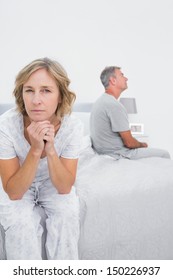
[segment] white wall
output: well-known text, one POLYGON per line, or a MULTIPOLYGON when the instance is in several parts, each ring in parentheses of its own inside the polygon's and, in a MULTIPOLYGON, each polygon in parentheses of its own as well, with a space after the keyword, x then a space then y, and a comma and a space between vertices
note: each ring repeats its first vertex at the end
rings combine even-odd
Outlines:
POLYGON ((66 69, 72 82, 71 87, 77 94, 77 100, 81 102, 86 101, 92 102, 104 91, 99 79, 100 71, 107 65, 116 65, 121 66, 124 73, 129 79, 129 88, 121 96, 136 97, 138 113, 134 120, 145 124, 145 132, 149 135, 151 146, 168 149, 173 157, 173 126, 171 122, 173 118, 172 97, 173 34, 172 30, 173 22, 173 0, 166 0, 162 1, 154 0, 72 0, 0 0, 0 63, 1 78, 0 87, 0 103, 13 101, 12 93, 15 76, 21 68, 34 59, 45 56, 59 60, 66 69))

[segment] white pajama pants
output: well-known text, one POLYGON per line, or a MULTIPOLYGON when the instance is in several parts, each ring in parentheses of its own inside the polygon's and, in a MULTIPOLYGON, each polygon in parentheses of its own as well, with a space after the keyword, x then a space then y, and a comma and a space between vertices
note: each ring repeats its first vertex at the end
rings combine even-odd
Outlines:
POLYGON ((41 260, 41 238, 43 230, 40 221, 40 217, 37 211, 33 211, 36 204, 38 204, 43 207, 47 215, 46 224, 47 231, 46 248, 47 258, 53 260, 58 259, 63 260, 78 259, 79 220, 79 200, 75 192, 75 188, 73 187, 70 193, 62 195, 58 193, 49 180, 38 182, 26 192, 22 199, 13 201, 7 197, 0 201, 0 221, 5 231, 5 243, 7 259, 19 259, 24 260, 28 259, 37 260, 41 260))

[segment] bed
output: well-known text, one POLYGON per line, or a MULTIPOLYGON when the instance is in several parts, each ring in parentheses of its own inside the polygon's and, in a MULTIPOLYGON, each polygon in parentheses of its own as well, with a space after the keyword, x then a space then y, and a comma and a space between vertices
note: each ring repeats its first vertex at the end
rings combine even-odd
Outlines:
MULTIPOLYGON (((91 260, 139 260, 143 259, 150 260, 154 259, 161 260, 173 260, 173 221, 172 217, 173 213, 173 161, 168 159, 154 158, 135 160, 121 159, 117 161, 108 156, 96 154, 92 148, 89 133, 89 114, 92 104, 78 104, 73 113, 83 121, 85 127, 82 147, 78 167, 77 178, 75 183, 80 200, 80 225, 81 227, 79 245, 79 255, 80 259, 91 260)), ((4 240, 4 230, 0 227, 1 232, 0 239, 0 259, 5 259, 4 240)), ((41 211, 43 226, 45 217, 43 211, 41 211)), ((45 230, 42 242, 45 242, 45 230)), ((44 250, 43 251, 43 258, 46 258, 44 250)))

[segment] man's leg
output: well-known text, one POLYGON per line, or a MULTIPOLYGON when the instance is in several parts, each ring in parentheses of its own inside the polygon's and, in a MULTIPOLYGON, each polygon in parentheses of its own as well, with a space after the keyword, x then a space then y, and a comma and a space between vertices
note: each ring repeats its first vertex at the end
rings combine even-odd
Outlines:
POLYGON ((132 156, 131 155, 131 159, 136 159, 152 157, 171 158, 170 157, 170 155, 166 150, 153 148, 138 148, 137 150, 136 148, 132 156))

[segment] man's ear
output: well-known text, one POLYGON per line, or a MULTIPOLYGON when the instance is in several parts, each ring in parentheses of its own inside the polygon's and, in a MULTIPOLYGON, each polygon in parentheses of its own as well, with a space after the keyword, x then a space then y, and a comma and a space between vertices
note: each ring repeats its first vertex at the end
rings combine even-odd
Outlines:
POLYGON ((116 78, 113 76, 112 75, 109 79, 110 84, 115 85, 116 83, 116 78))

